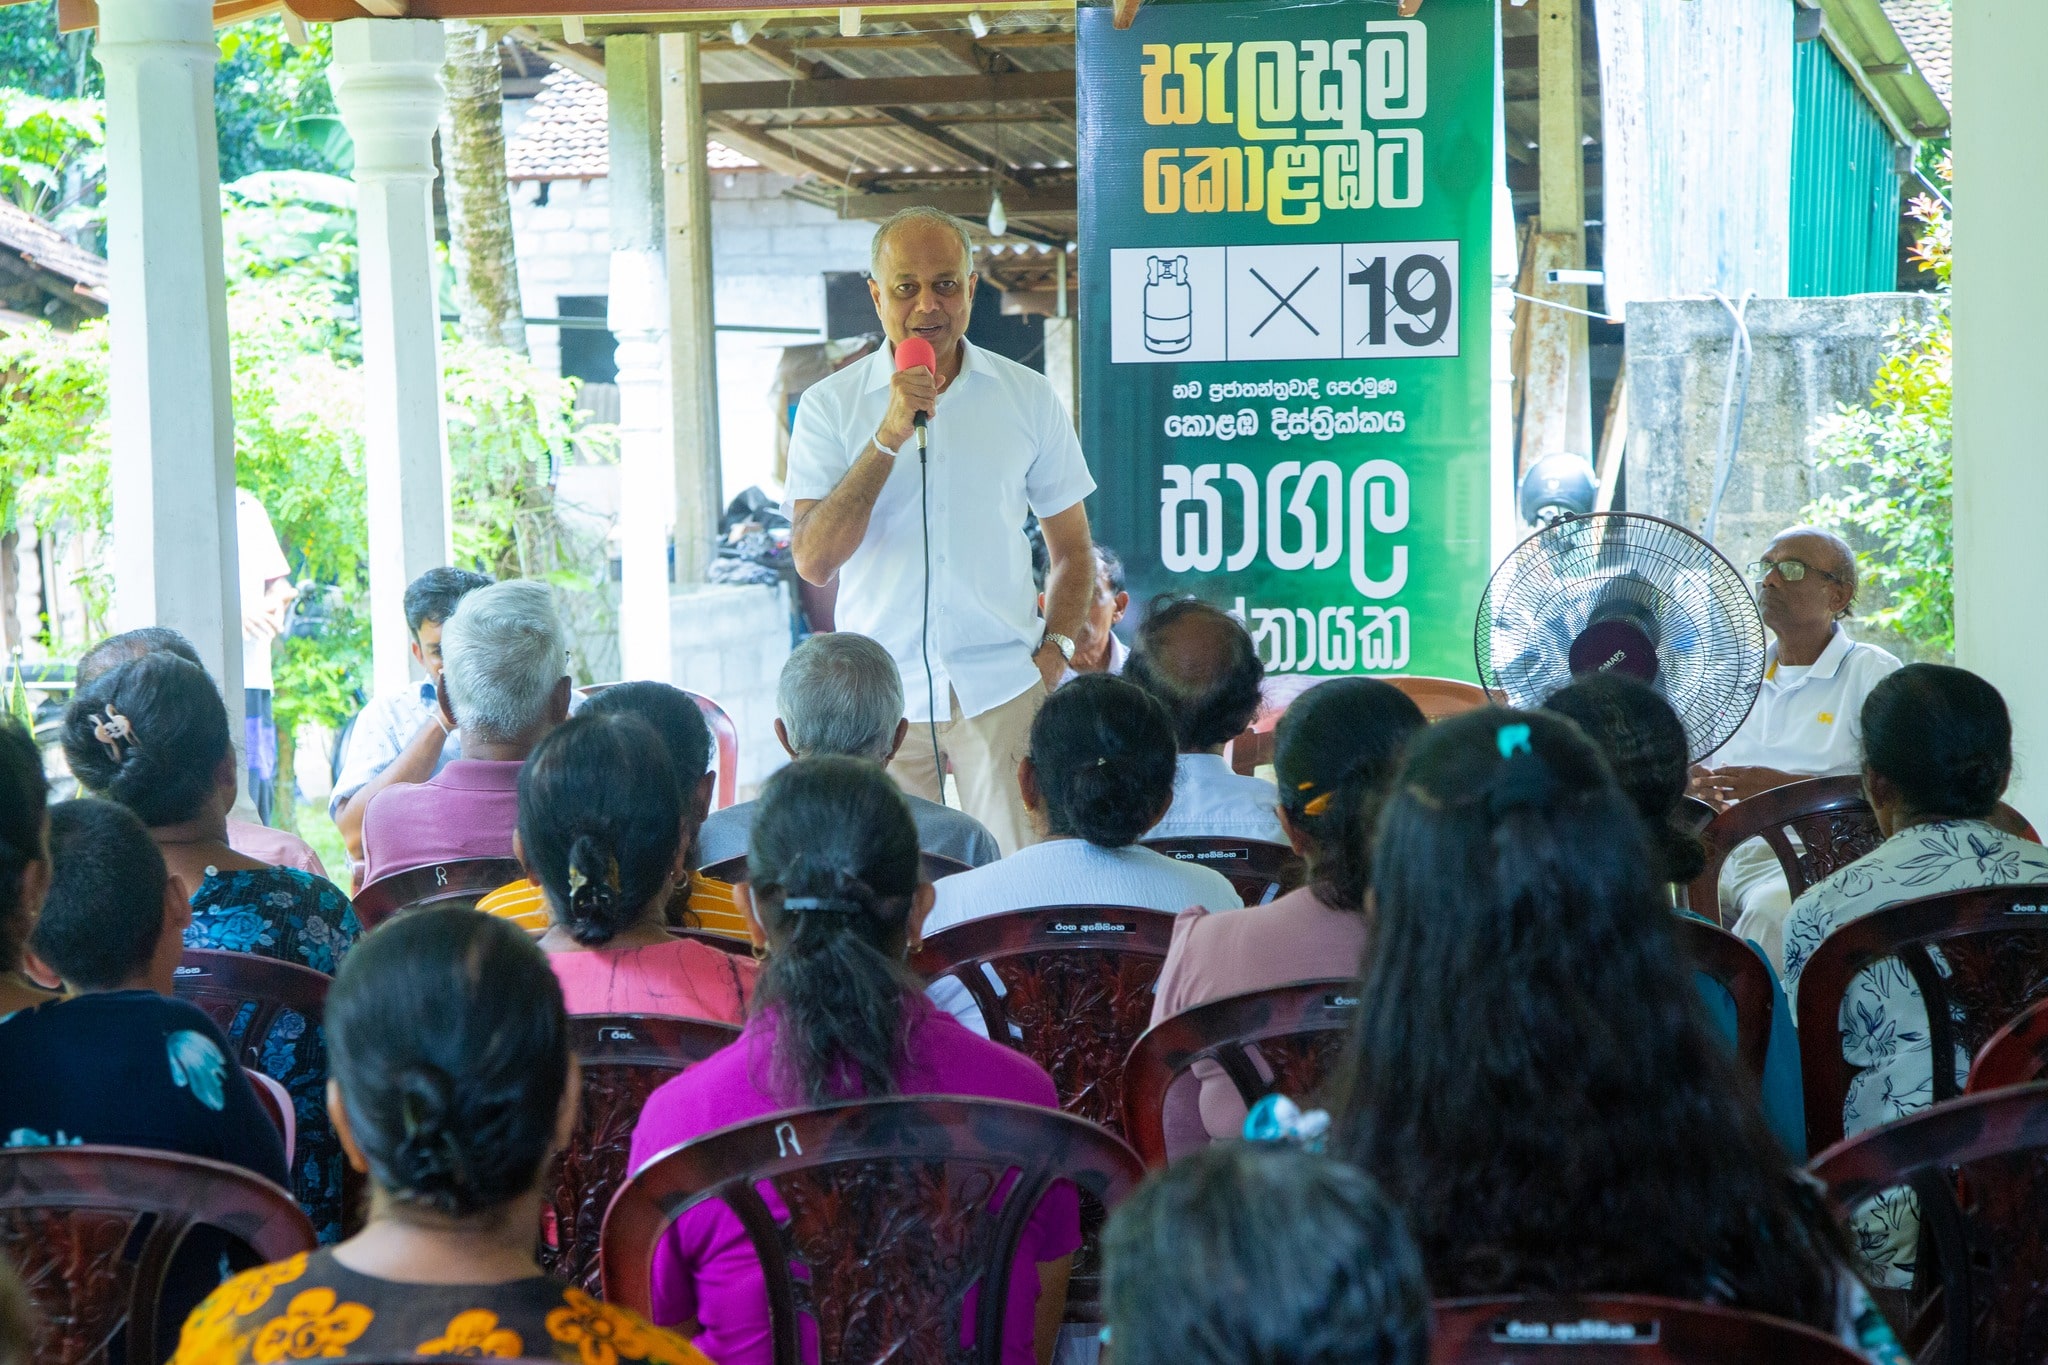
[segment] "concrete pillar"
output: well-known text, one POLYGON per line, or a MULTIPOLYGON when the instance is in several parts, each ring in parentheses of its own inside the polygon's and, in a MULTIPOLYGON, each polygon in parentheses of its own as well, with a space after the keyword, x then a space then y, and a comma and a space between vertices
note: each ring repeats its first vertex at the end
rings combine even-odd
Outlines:
POLYGON ((432 212, 433 144, 445 98, 439 75, 445 47, 440 24, 425 20, 361 19, 334 24, 330 78, 338 109, 354 142, 357 195, 373 676, 377 691, 397 690, 412 677, 402 594, 409 580, 450 560, 447 460, 441 412, 440 329, 432 212))
POLYGON ((2048 42, 2048 7, 2035 0, 1963 0, 1954 14, 1955 109, 1953 143, 1959 189, 1954 228, 1953 514, 1957 661, 1997 685, 2012 711, 2018 764, 2010 802, 2037 823, 2048 818, 2048 621, 2039 586, 2048 580, 2048 538, 2040 534, 2041 510, 2048 507, 2048 464, 2039 445, 2039 320, 2048 313, 2048 282, 2039 265, 2041 223, 2048 220, 2048 181, 2031 172, 2048 119, 2048 89, 2030 56, 2048 42))
POLYGON ((103 0, 96 53, 105 81, 107 213, 111 306, 111 469, 116 626, 124 630, 154 623, 179 629, 194 642, 209 672, 220 680, 239 749, 243 693, 232 420, 213 80, 216 51, 210 0, 103 0))
POLYGON ((607 322, 617 341, 621 499, 618 527, 622 565, 620 620, 622 677, 670 681, 672 665, 669 542, 675 500, 669 391, 668 291, 663 252, 664 217, 660 64, 656 37, 638 34, 612 36, 605 41, 608 126, 611 257, 607 322))
POLYGON ((665 214, 669 294, 670 384, 674 460, 676 579, 683 584, 702 583, 715 545, 715 529, 723 506, 713 294, 713 235, 698 36, 694 33, 667 33, 660 37, 665 214))
MULTIPOLYGON (((1581 39, 1579 0, 1539 0, 1538 22, 1539 124, 1539 208, 1532 294, 1574 308, 1585 308, 1586 292, 1582 287, 1548 285, 1547 274, 1552 269, 1582 269, 1585 264, 1581 39)), ((1524 469, 1546 455, 1569 451, 1592 456, 1587 319, 1576 313, 1532 303, 1526 320, 1530 331, 1521 460, 1524 469)))

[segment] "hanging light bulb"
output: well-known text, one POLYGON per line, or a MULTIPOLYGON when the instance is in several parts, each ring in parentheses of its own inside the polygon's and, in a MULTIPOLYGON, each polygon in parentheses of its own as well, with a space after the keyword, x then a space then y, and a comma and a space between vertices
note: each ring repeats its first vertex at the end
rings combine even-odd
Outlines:
POLYGON ((977 41, 987 38, 990 31, 988 23, 980 11, 970 11, 967 17, 967 24, 971 34, 977 41))
POLYGON ((1000 237, 1005 236, 1007 229, 1007 218, 1000 191, 998 188, 993 192, 986 220, 988 229, 993 236, 1000 237))

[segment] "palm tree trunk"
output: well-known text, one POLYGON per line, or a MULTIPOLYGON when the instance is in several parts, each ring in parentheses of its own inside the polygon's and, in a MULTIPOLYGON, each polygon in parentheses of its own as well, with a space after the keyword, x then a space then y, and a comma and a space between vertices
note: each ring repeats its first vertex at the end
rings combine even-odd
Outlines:
POLYGON ((507 348, 524 355, 527 351, 507 178, 500 63, 495 42, 481 25, 448 20, 443 75, 448 98, 441 126, 443 172, 460 331, 470 341, 507 348))

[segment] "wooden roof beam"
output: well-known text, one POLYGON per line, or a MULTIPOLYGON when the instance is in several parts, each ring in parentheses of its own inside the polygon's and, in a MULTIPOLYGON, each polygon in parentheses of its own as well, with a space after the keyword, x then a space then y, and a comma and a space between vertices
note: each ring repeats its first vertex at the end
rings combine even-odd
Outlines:
POLYGON ((999 75, 821 79, 745 82, 707 82, 702 89, 706 112, 768 111, 802 108, 870 107, 1075 99, 1075 73, 1071 70, 1009 72, 999 75))

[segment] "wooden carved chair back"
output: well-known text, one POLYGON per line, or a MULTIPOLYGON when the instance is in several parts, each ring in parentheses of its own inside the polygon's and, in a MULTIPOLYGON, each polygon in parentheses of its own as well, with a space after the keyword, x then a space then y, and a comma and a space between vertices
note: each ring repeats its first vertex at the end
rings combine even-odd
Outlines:
POLYGON ((1795 899, 1811 885, 1873 850, 1882 840, 1875 817, 1864 797, 1859 776, 1806 779, 1768 790, 1728 807, 1710 820, 1700 834, 1707 850, 1707 864, 1687 890, 1687 903, 1695 914, 1732 928, 1722 918, 1718 888, 1722 867, 1735 848, 1753 838, 1762 838, 1778 860, 1795 899))
POLYGON ((1954 1099, 1858 1135, 1821 1153, 1808 1168, 1827 1188, 1828 1204, 1841 1219, 1888 1190, 1907 1185, 1918 1195, 1921 1256, 1913 1296, 1919 1305, 1939 1307, 1940 1327, 1918 1358, 1929 1365, 1990 1365, 2048 1358, 2048 1300, 2039 1291, 2048 1269, 2048 1082, 2037 1082, 1954 1099))
POLYGON ((1733 1362, 1768 1362, 1772 1365, 1854 1365, 1865 1358, 1825 1333, 1797 1323, 1708 1304, 1636 1295, 1590 1295, 1567 1297, 1440 1300, 1436 1305, 1431 1365, 1729 1365, 1733 1362))
POLYGON ((1674 915, 1674 929, 1680 945, 1697 967, 1730 993, 1735 1006, 1737 1059, 1745 1073, 1761 1085, 1767 1060, 1775 999, 1770 968, 1749 944, 1716 924, 1688 915, 1674 915))
POLYGON ((676 1217, 706 1200, 720 1200, 738 1216, 762 1265, 773 1327, 775 1365, 798 1365, 801 1321, 810 1320, 824 1365, 868 1365, 884 1361, 960 1365, 999 1365, 1009 1275, 1026 1220, 1054 1179, 1067 1179, 1100 1206, 1113 1207, 1142 1179, 1143 1166, 1126 1144, 1092 1124, 1045 1108, 995 1100, 898 1097, 789 1112, 709 1134, 669 1151, 625 1183, 605 1220, 601 1253, 605 1298, 641 1313, 649 1307, 651 1257, 660 1235, 676 1217), (979 1287, 971 1326, 965 1297, 979 1287))
POLYGON ((399 911, 433 905, 463 905, 472 908, 486 895, 504 885, 524 878, 524 871, 514 858, 482 858, 453 860, 391 873, 363 886, 353 899, 357 915, 365 931, 373 928, 399 911))
POLYGON ((649 1095, 663 1083, 732 1042, 740 1033, 734 1025, 693 1019, 638 1015, 571 1016, 569 1041, 581 1067, 580 1104, 575 1135, 555 1161, 548 1178, 538 1257, 544 1270, 596 1294, 599 1290, 598 1246, 605 1212, 626 1175, 632 1132, 649 1095))
POLYGON ((1262 905, 1306 883, 1306 863, 1288 845, 1258 840, 1216 837, 1186 837, 1142 841, 1143 846, 1183 861, 1209 867, 1225 877, 1247 905, 1262 905))
MULTIPOLYGON (((2048 997, 2048 885, 2021 885, 1956 892, 1899 903, 1840 926, 1820 942, 1801 973, 1797 995, 1797 1016, 1810 1151, 1821 1151, 1843 1137, 1842 1107, 1855 1071, 1843 1055, 1839 1016, 1843 1000, 1860 970, 1894 958, 1913 980, 1926 1006, 1931 1058, 1973 1057, 1995 1033, 2035 1001, 2048 997)), ((1938 1103, 1961 1093, 1953 1065, 1935 1064, 1933 1069, 1933 1099, 1938 1103)))
POLYGON ((166 1359, 177 1342, 160 1332, 160 1307, 173 1275, 175 1253, 190 1231, 205 1227, 224 1237, 235 1270, 284 1259, 315 1248, 313 1226, 286 1191, 236 1165, 168 1152, 117 1147, 51 1146, 0 1149, 0 1253, 17 1269, 36 1311, 37 1335, 32 1357, 40 1365, 95 1365, 123 1360, 140 1365, 166 1359))
POLYGON ((1211 1060, 1221 1067, 1248 1106, 1275 1092, 1298 1098, 1313 1096, 1338 1062, 1358 1002, 1358 981, 1334 978, 1286 985, 1214 999, 1169 1017, 1147 1030, 1133 1045, 1124 1068, 1125 1132, 1148 1166, 1162 1169, 1168 1162, 1163 1117, 1167 1093, 1175 1079, 1200 1060, 1211 1060))
POLYGON ((2006 1086, 2019 1085, 2048 1078, 2048 997, 2027 1007, 1994 1033, 1978 1052, 1972 1064, 1964 1090, 1964 1094, 1976 1094, 2006 1086))

